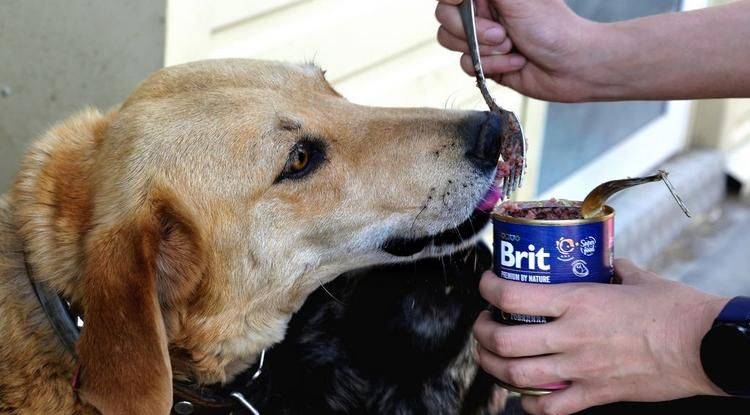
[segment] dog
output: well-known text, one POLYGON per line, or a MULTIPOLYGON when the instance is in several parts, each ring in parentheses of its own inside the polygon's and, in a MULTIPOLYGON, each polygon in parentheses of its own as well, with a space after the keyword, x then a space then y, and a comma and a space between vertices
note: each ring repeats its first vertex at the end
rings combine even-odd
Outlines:
POLYGON ((407 263, 375 266, 350 272, 314 292, 291 320, 285 339, 269 351, 264 369, 259 377, 244 393, 261 413, 278 414, 460 414, 499 413, 504 395, 498 391, 490 377, 477 368, 471 355, 471 328, 476 317, 487 305, 478 292, 479 279, 483 271, 492 267, 492 253, 482 242, 466 250, 440 258, 427 258, 407 263))
POLYGON ((152 74, 119 106, 104 114, 90 108, 56 125, 30 148, 9 194, 0 197, 0 412, 45 413, 167 414, 172 409, 173 379, 199 386, 229 383, 254 365, 263 351, 283 340, 289 320, 313 290, 352 269, 450 254, 473 245, 478 237, 467 229, 481 229, 488 216, 475 208, 494 195, 500 118, 485 112, 374 108, 351 104, 326 82, 323 71, 314 66, 246 60, 211 60, 170 67, 152 74), (34 283, 56 293, 83 315, 84 324, 73 355, 66 350, 34 292, 34 283))

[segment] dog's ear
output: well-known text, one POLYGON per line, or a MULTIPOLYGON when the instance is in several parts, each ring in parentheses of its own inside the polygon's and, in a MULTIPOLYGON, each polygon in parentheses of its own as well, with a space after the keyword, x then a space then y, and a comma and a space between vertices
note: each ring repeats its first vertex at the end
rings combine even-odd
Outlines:
POLYGON ((84 279, 83 308, 85 321, 78 347, 80 363, 80 393, 83 399, 96 407, 104 414, 169 414, 172 403, 172 376, 168 350, 168 343, 163 313, 192 292, 200 278, 200 254, 194 229, 168 205, 156 203, 147 214, 109 226, 100 225, 91 232, 86 242, 86 261, 84 279))

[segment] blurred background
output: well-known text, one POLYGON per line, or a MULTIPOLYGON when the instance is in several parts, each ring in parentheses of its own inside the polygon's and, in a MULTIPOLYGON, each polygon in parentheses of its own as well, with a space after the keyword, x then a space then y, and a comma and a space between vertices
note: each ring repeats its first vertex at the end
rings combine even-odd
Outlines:
MULTIPOLYGON (((485 109, 473 79, 460 72, 457 55, 442 49, 436 42, 435 0, 127 0, 0 0, 0 193, 8 190, 26 146, 54 123, 90 104, 105 110, 120 103, 141 79, 160 67, 206 58, 239 57, 293 61, 314 61, 328 71, 327 77, 341 93, 356 103, 383 106, 421 106, 464 109, 485 109)), ((617 198, 617 253, 713 292, 750 294, 750 261, 745 253, 750 245, 750 210, 742 195, 748 193, 750 178, 750 100, 552 104, 529 99, 499 86, 492 87, 498 103, 519 113, 530 141, 529 173, 517 198, 582 198, 589 189, 606 180, 649 173, 658 167, 670 170, 676 185, 696 215, 692 221, 682 217, 663 186, 656 184, 634 190, 617 198)), ((599 21, 612 21, 665 12, 694 9, 729 2, 725 0, 571 0, 567 2, 581 15, 599 21)))

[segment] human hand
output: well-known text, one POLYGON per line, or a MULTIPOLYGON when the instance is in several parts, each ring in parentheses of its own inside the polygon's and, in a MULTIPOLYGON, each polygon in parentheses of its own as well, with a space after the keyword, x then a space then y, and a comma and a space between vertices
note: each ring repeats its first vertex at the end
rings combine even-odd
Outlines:
POLYGON ((706 294, 685 285, 664 279, 651 272, 640 269, 627 260, 615 260, 615 270, 623 285, 590 284, 534 285, 503 280, 488 271, 479 283, 482 296, 495 306, 507 312, 555 317, 554 322, 538 325, 504 326, 493 321, 489 312, 482 312, 474 326, 474 335, 478 342, 477 360, 483 369, 500 380, 519 387, 525 387, 571 381, 569 388, 540 397, 524 396, 522 402, 525 410, 533 414, 570 414, 589 407, 617 401, 662 401, 697 395, 724 395, 722 391, 710 382, 703 371, 699 355, 701 340, 718 314, 729 299, 706 294))
MULTIPOLYGON (((600 25, 577 16, 562 0, 476 0, 478 38, 484 71, 488 77, 525 95, 544 100, 566 102, 577 102, 595 99, 598 85, 610 81, 600 71, 597 62, 607 55, 606 50, 599 47, 601 43, 596 41, 604 35, 600 25)), ((440 44, 451 50, 462 52, 461 66, 469 75, 475 75, 457 5, 463 0, 439 0, 435 15, 441 24, 437 37, 440 44)))

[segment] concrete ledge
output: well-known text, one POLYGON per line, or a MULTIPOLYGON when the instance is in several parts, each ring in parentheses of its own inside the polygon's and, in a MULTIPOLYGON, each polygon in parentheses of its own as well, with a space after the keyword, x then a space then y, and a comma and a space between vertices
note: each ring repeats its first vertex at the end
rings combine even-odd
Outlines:
POLYGON ((712 214, 710 219, 696 226, 692 226, 675 241, 652 266, 653 270, 665 277, 691 285, 703 291, 723 296, 750 295, 750 256, 747 251, 750 246, 750 202, 729 196, 712 214))

